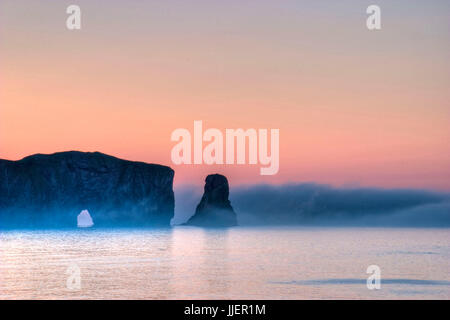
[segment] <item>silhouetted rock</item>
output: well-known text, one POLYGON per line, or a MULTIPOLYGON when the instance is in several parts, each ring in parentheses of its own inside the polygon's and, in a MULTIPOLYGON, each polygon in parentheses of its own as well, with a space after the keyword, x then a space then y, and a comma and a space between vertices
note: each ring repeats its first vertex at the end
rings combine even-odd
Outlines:
POLYGON ((229 187, 228 182, 225 176, 217 174, 208 175, 205 181, 204 193, 200 202, 197 206, 195 213, 185 224, 190 225, 206 227, 229 227, 237 225, 237 218, 228 198, 229 196, 229 187))
POLYGON ((82 209, 88 209, 97 226, 169 226, 174 213, 173 170, 165 166, 122 160, 99 152, 89 153, 71 151, 47 155, 39 154, 30 156, 18 161, 0 160, 0 227, 16 226, 27 227, 49 227, 76 226, 77 216, 82 209))

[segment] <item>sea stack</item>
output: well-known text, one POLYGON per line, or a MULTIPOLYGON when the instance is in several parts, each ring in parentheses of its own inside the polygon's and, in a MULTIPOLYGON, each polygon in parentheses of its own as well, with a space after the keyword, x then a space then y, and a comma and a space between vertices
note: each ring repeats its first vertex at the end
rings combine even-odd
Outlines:
POLYGON ((229 187, 227 179, 225 176, 218 174, 213 174, 206 177, 204 189, 204 193, 199 204, 197 205, 195 213, 185 224, 186 225, 205 227, 231 227, 237 225, 237 221, 236 214, 233 209, 228 198, 229 198, 229 187))

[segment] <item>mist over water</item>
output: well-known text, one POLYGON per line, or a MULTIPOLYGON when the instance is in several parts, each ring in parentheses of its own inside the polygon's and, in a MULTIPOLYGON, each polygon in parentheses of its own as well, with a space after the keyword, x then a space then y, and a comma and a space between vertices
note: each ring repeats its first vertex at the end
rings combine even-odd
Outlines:
MULTIPOLYGON (((310 184, 294 184, 281 186, 265 185, 259 185, 233 188, 229 189, 231 203, 237 214, 240 225, 319 225, 342 226, 403 226, 426 227, 450 227, 450 195, 442 193, 423 190, 365 188, 334 188, 326 185, 310 184)), ((202 188, 191 186, 183 186, 175 190, 175 217, 171 223, 176 224, 184 222, 192 215, 201 196, 202 188)))
MULTIPOLYGON (((0 230, 0 299, 288 299, 450 299, 450 248, 448 242, 450 235, 450 203, 448 194, 417 190, 395 190, 360 188, 337 188, 313 184, 270 186, 265 185, 231 188, 230 199, 241 226, 227 229, 209 229, 179 226, 171 228, 125 228, 119 225, 101 229, 96 222, 93 228, 77 229, 75 215, 72 228, 47 230, 0 230), (366 286, 367 267, 375 264, 381 268, 381 290, 368 290, 366 286), (68 287, 68 278, 74 270, 79 272, 81 288, 74 290, 68 287)), ((193 214, 203 192, 202 187, 184 187, 175 189, 175 216, 171 224, 176 225, 185 221, 193 214)))

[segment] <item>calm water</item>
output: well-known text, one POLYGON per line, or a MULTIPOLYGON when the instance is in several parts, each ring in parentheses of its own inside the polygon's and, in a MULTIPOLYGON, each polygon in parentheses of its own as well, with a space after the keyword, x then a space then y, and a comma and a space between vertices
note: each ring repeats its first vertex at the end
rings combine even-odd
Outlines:
POLYGON ((450 298, 450 229, 296 228, 236 228, 228 230, 207 230, 185 227, 178 227, 171 230, 123 229, 118 230, 104 229, 45 231, 4 231, 0 233, 0 299, 70 299, 74 298, 113 299, 332 299, 338 298, 387 299, 450 298), (381 290, 368 290, 366 286, 366 268, 373 263, 381 268, 381 290), (80 290, 68 290, 67 280, 75 266, 80 269, 80 290))

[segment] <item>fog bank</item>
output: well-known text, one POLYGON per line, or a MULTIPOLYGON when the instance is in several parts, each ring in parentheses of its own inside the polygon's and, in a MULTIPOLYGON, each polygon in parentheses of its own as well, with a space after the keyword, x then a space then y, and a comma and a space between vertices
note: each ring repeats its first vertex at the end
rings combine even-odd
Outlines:
MULTIPOLYGON (((447 194, 422 190, 365 188, 337 188, 325 185, 311 184, 291 184, 282 186, 258 185, 234 188, 230 188, 230 197, 231 203, 237 214, 239 225, 327 225, 372 226, 450 227, 450 196, 447 194)), ((203 191, 201 187, 193 186, 183 186, 175 189, 175 217, 172 221, 173 224, 183 223, 192 215, 203 191)))

